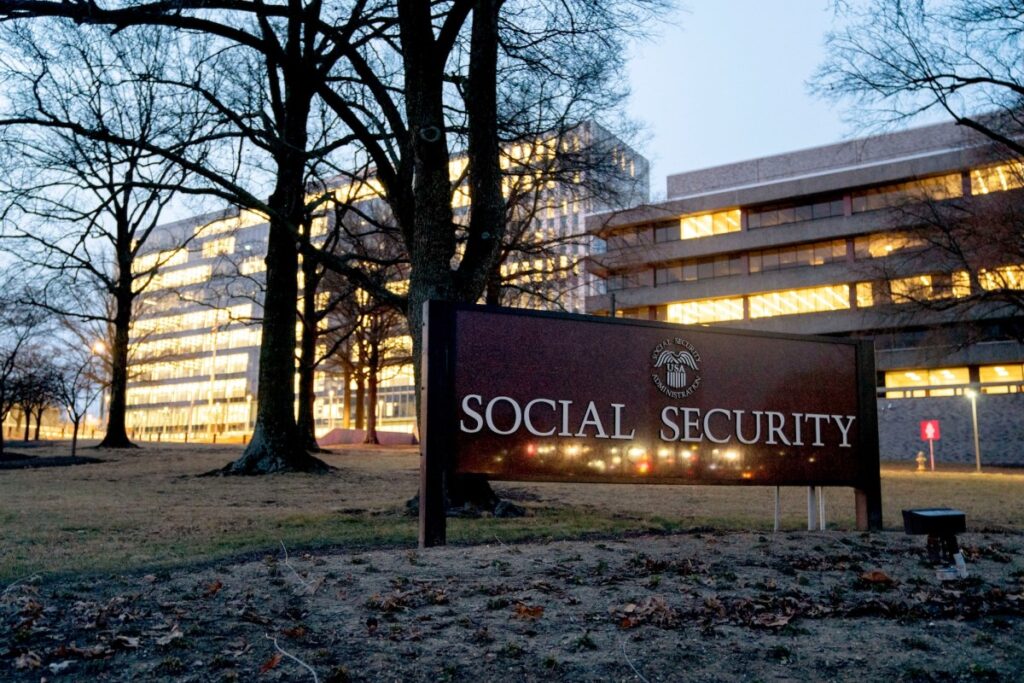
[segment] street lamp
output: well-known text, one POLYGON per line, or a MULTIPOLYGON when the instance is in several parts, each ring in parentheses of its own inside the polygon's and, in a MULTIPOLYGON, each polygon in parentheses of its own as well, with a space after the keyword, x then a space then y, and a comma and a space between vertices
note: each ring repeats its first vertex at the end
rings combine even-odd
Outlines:
POLYGON ((980 444, 978 423, 977 410, 977 398, 978 394, 976 390, 972 388, 967 388, 964 393, 971 402, 974 446, 976 465, 976 470, 979 474, 981 471, 980 444))

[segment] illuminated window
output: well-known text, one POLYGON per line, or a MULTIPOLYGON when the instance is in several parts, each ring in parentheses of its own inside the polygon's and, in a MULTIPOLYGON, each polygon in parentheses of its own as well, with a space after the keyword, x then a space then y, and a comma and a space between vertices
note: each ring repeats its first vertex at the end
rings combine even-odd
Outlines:
POLYGON ((154 252, 138 256, 134 259, 132 266, 132 272, 136 274, 147 271, 156 266, 163 268, 169 268, 186 263, 188 258, 188 252, 184 249, 179 249, 175 250, 170 250, 154 252))
POLYGON ((143 382, 152 382, 191 377, 207 377, 215 375, 244 372, 247 368, 249 357, 248 353, 221 354, 215 358, 211 355, 198 358, 135 364, 133 368, 134 376, 132 381, 143 382))
POLYGON ((127 391, 126 403, 133 406, 164 403, 221 400, 245 397, 247 380, 243 377, 223 380, 216 379, 212 382, 207 379, 197 382, 155 385, 150 387, 129 387, 127 391))
POLYGON ((740 231, 740 209, 732 210, 686 216, 680 218, 678 236, 673 239, 691 239, 740 231))
POLYGON ((1008 164, 1003 164, 972 170, 970 174, 971 180, 971 192, 976 195, 987 194, 991 192, 1006 191, 1024 187, 1024 163, 1018 162, 1013 162, 1008 164))
POLYGON ((1011 289, 1015 290, 1024 289, 1024 266, 1020 265, 1013 265, 992 269, 988 269, 980 271, 978 276, 979 282, 984 289, 989 290, 1011 289))
POLYGON ((937 201, 962 196, 962 183, 959 173, 940 176, 884 186, 856 192, 852 196, 852 209, 854 213, 869 211, 915 202, 930 200, 937 201))
POLYGON ((874 300, 873 283, 869 282, 860 282, 856 284, 856 304, 858 308, 864 308, 874 306, 874 300))
POLYGON ((836 285, 762 293, 749 297, 750 317, 755 318, 771 317, 796 314, 845 310, 850 308, 850 300, 849 285, 836 285))
POLYGON ((239 265, 239 272, 243 275, 251 275, 257 273, 266 271, 266 265, 264 257, 257 256, 244 259, 239 265))
POLYGON ((261 332, 259 328, 245 328, 222 330, 216 335, 206 333, 134 343, 131 348, 132 364, 147 359, 158 359, 170 356, 212 351, 215 346, 219 351, 231 349, 260 346, 261 332))
POLYGON ((687 324, 698 324, 737 320, 743 320, 743 297, 698 300, 669 304, 666 313, 668 322, 687 324))
POLYGON ((232 236, 207 241, 202 245, 202 257, 209 258, 221 255, 233 253, 236 239, 232 236))
POLYGON ((856 237, 854 242, 855 256, 860 259, 882 257, 908 250, 921 249, 927 245, 924 239, 903 233, 878 233, 856 237))
POLYGON ((935 298, 932 294, 932 277, 928 275, 913 276, 915 277, 894 279, 889 282, 892 303, 903 303, 926 300, 935 298))
POLYGON ((231 232, 241 228, 257 225, 268 222, 268 217, 260 212, 243 209, 240 211, 239 215, 214 221, 210 223, 198 226, 195 230, 195 235, 204 237, 227 232, 231 232))
POLYGON ((1016 363, 992 366, 984 366, 979 369, 979 379, 982 384, 981 391, 985 393, 1018 393, 1022 391, 1022 384, 1024 384, 1024 365, 1016 363), (990 384, 990 386, 983 385, 990 384))
POLYGON ((899 389, 900 391, 889 392, 885 393, 888 398, 951 396, 961 393, 963 387, 969 383, 969 370, 965 367, 905 370, 885 372, 885 385, 887 389, 899 389))
POLYGON ((204 309, 170 316, 147 318, 136 321, 133 326, 132 332, 137 338, 148 334, 202 329, 223 326, 235 321, 248 319, 251 315, 252 304, 241 304, 229 308, 215 309, 204 309))
POLYGON ((150 293, 165 289, 173 289, 199 283, 207 282, 211 275, 211 268, 208 264, 204 266, 197 266, 164 272, 159 272, 154 275, 146 288, 150 293))

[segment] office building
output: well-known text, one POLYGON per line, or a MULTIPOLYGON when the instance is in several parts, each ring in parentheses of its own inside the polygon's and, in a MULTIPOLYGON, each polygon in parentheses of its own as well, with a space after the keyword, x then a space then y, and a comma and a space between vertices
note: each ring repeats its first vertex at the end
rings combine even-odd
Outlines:
MULTIPOLYGON (((945 419, 945 459, 974 462, 969 394, 975 389, 985 461, 1024 464, 1024 394, 1024 347, 1021 343, 1021 308, 996 302, 956 306, 974 291, 1024 290, 1024 254, 1021 249, 990 249, 982 266, 970 272, 936 244, 933 222, 970 200, 973 212, 1024 201, 1022 165, 1002 160, 986 139, 970 131, 947 123, 669 176, 666 202, 592 216, 587 227, 607 242, 607 253, 594 258, 590 269, 606 281, 606 292, 587 299, 588 312, 698 325, 719 325, 742 329, 872 338, 875 342, 883 457, 907 458, 923 447, 917 427, 921 419, 945 419)), ((975 229, 988 232, 995 244, 1001 223, 979 221, 975 229)))
MULTIPOLYGON (((135 268, 141 273, 158 264, 158 272, 143 294, 131 338, 131 368, 127 399, 127 426, 136 439, 242 441, 251 431, 256 412, 262 283, 269 226, 264 217, 249 211, 226 211, 163 225, 146 246, 135 268)), ((601 127, 589 122, 561 142, 567 154, 598 151, 608 156, 587 170, 567 175, 543 166, 559 159, 550 139, 507 146, 501 163, 507 174, 506 195, 518 197, 509 225, 522 233, 523 243, 538 247, 510 254, 502 266, 503 291, 500 297, 503 304, 583 312, 586 297, 602 292, 603 282, 586 271, 581 262, 587 254, 602 251, 603 243, 584 229, 587 214, 610 207, 613 196, 623 205, 646 201, 648 188, 647 161, 601 127), (586 188, 586 173, 597 173, 603 166, 615 169, 595 192, 586 188)), ((386 362, 381 374, 377 403, 378 429, 412 431, 416 420, 412 366, 386 362)), ((355 388, 346 385, 344 373, 328 362, 315 375, 317 433, 353 425, 355 388)), ((365 211, 381 209, 373 179, 356 189, 339 182, 338 193, 378 204, 365 211)), ((456 220, 464 218, 470 209, 468 193, 460 185, 452 195, 456 220)), ((329 231, 328 217, 322 216, 314 220, 311 237, 316 241, 329 231)), ((452 164, 452 179, 462 178, 466 160, 457 158, 452 164)), ((408 352, 408 343, 390 346, 396 355, 408 352)))

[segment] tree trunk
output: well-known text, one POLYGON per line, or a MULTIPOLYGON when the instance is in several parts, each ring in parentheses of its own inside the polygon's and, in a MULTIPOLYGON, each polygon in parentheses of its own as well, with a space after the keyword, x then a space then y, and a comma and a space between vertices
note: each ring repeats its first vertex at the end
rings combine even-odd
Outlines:
MULTIPOLYGON (((413 193, 415 206, 409 249, 411 261, 407 317, 412 338, 418 415, 421 403, 422 306, 427 300, 458 301, 476 301, 486 282, 486 271, 479 278, 457 278, 450 265, 457 251, 451 204, 451 192, 443 100, 444 55, 437 54, 431 15, 431 2, 409 2, 399 4, 399 19, 406 87, 406 110, 411 138, 409 145, 414 153, 414 178, 413 193)), ((471 84, 467 89, 474 94, 467 100, 467 112, 472 115, 471 105, 479 96, 485 100, 479 107, 485 111, 496 111, 496 83, 485 84, 486 70, 496 64, 497 35, 483 36, 489 41, 479 47, 477 32, 496 29, 497 0, 483 0, 475 4, 471 51, 486 51, 487 63, 482 65, 485 71, 474 71, 475 54, 471 62, 470 79, 484 88, 479 94, 471 84), (478 28, 477 14, 483 15, 478 28)), ((479 477, 458 477, 449 472, 445 478, 446 498, 453 507, 468 503, 491 510, 498 502, 486 479, 479 477)), ((494 240, 500 241, 502 222, 490 229, 471 235, 462 262, 473 251, 472 262, 480 261, 479 254, 495 247, 494 240)), ((484 169, 485 177, 479 181, 474 177, 481 169, 471 167, 471 192, 476 191, 478 184, 490 182, 493 169, 484 169)), ((478 144, 471 127, 469 144, 478 144)), ((470 221, 479 222, 474 205, 470 221)), ((498 163, 498 153, 494 152, 493 165, 498 163)), ((482 125, 477 117, 472 123, 482 125)), ((492 146, 497 149, 496 137, 492 146)))
POLYGON ((36 412, 35 421, 34 440, 39 442, 40 438, 41 422, 45 408, 45 406, 40 406, 36 412))
POLYGON ((131 269, 129 264, 122 267, 122 274, 119 278, 118 290, 115 294, 115 309, 113 337, 111 352, 110 402, 108 407, 106 432, 98 448, 133 448, 137 446, 131 442, 126 432, 126 391, 128 375, 129 331, 131 322, 133 298, 132 293, 131 269), (121 281, 124 277, 128 277, 127 284, 121 281))
POLYGON ((368 385, 367 418, 367 424, 364 444, 379 444, 377 432, 377 408, 378 378, 380 359, 379 346, 379 340, 375 334, 370 341, 366 376, 368 385))
POLYGON ((26 443, 30 441, 31 421, 31 409, 23 406, 22 411, 25 417, 24 435, 23 439, 26 443))
POLYGON ((71 456, 75 458, 77 451, 77 442, 80 422, 80 418, 79 420, 73 420, 73 430, 72 439, 71 456))
MULTIPOLYGON (((303 84, 302 64, 289 63, 286 68, 286 96, 283 138, 287 144, 275 152, 276 172, 275 188, 268 201, 271 214, 266 261, 266 282, 263 306, 263 324, 258 382, 258 410, 252 439, 241 456, 220 471, 226 475, 251 475, 295 471, 322 473, 330 469, 325 463, 311 455, 299 435, 294 412, 295 352, 296 340, 298 256, 293 232, 303 223, 305 191, 303 183, 306 155, 294 150, 305 150, 307 145, 307 126, 313 91, 303 84)), ((289 54, 296 47, 289 42, 289 54)))
POLYGON ((298 369, 298 403, 297 428, 300 441, 308 451, 321 452, 315 433, 315 361, 317 333, 316 326, 316 300, 317 282, 316 263, 311 259, 302 258, 302 265, 304 289, 302 293, 303 321, 301 328, 300 349, 298 369))

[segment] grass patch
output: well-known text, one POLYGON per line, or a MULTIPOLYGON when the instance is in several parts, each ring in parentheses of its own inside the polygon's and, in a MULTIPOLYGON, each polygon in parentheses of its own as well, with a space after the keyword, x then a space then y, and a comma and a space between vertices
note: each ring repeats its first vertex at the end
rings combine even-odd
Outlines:
MULTIPOLYGON (((0 472, 0 520, 5 540, 0 546, 0 585, 33 574, 66 574, 142 570, 211 561, 247 554, 280 552, 281 542, 289 549, 414 547, 417 535, 417 519, 403 514, 405 501, 418 489, 418 455, 413 449, 349 449, 324 456, 337 470, 325 476, 301 475, 226 478, 194 476, 221 466, 237 455, 237 446, 166 445, 127 452, 101 451, 104 462, 87 466, 0 472)), ((669 533, 698 528, 771 531, 773 490, 767 487, 628 486, 497 483, 498 491, 524 503, 532 514, 520 519, 450 519, 448 541, 455 544, 563 540, 641 533, 669 533)), ((1016 531, 1024 527, 1024 472, 974 474, 969 472, 915 473, 904 468, 883 469, 883 502, 887 524, 901 529, 901 508, 946 505, 966 510, 970 530, 1016 531)), ((830 527, 853 528, 853 492, 848 489, 827 489, 827 517, 830 527)), ((783 528, 794 530, 805 528, 806 495, 802 488, 783 488, 783 528)), ((61 453, 61 446, 39 448, 40 455, 61 453)))

